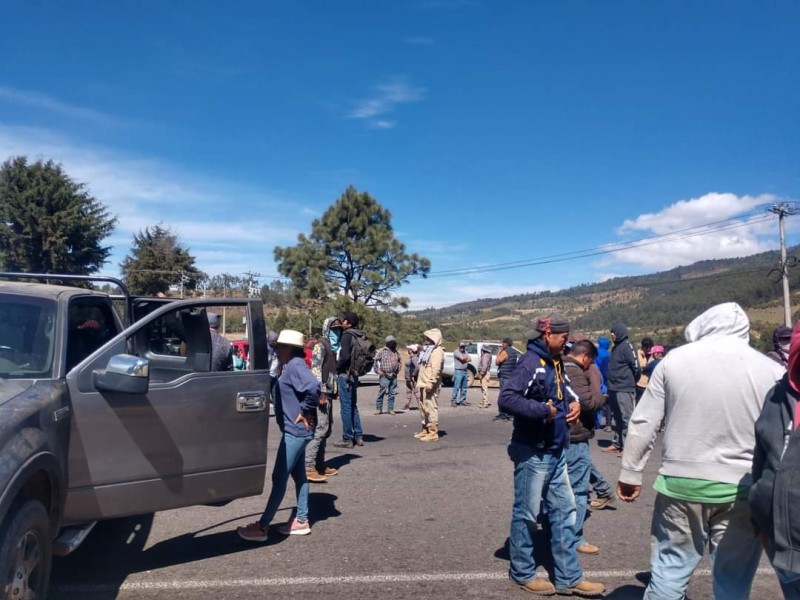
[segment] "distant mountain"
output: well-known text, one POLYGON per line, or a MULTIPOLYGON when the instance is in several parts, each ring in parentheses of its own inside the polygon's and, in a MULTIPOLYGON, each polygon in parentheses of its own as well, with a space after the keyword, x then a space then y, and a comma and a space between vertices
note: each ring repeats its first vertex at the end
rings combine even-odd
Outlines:
MULTIPOLYGON (((754 345, 763 349, 771 345, 772 330, 783 322, 782 286, 777 269, 780 258, 778 250, 740 258, 704 261, 649 275, 614 278, 601 283, 585 284, 558 291, 533 293, 499 298, 485 298, 441 308, 408 312, 404 317, 440 327, 446 340, 471 339, 499 339, 507 335, 520 342, 536 316, 555 311, 562 313, 571 321, 573 329, 595 337, 606 334, 613 323, 623 322, 629 327, 632 339, 636 340, 645 335, 653 337, 658 343, 677 344, 683 341, 683 328, 696 316, 711 306, 722 302, 735 301, 746 310, 750 318, 754 345)), ((793 256, 800 254, 800 245, 789 249, 789 276, 793 310, 800 296, 800 263, 795 269, 793 256)))

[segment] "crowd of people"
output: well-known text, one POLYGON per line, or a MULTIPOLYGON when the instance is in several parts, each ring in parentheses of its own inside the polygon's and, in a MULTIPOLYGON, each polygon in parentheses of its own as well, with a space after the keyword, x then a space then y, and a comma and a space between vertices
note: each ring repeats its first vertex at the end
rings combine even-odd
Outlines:
MULTIPOLYGON (((685 328, 686 344, 669 350, 645 337, 635 349, 624 324, 616 324, 596 343, 571 329, 568 321, 556 313, 536 319, 527 335, 525 352, 516 351, 510 339, 504 340, 495 361, 500 382, 497 419, 514 421, 508 453, 514 467, 514 496, 509 537, 510 580, 537 595, 566 594, 593 597, 604 594, 605 585, 585 579, 578 555, 599 553, 601 548, 587 541, 584 528, 588 509, 600 509, 614 501, 614 489, 593 462, 590 444, 598 427, 612 427, 613 443, 603 450, 621 457, 616 497, 631 504, 640 497, 644 469, 660 432, 664 435, 651 527, 651 576, 643 597, 650 599, 684 598, 693 572, 708 545, 715 598, 748 598, 763 547, 771 560, 786 598, 800 598, 800 517, 794 509, 800 499, 797 482, 800 375, 800 326, 775 330, 774 350, 765 356, 749 345, 749 319, 736 303, 724 303, 702 313, 685 328), (539 576, 540 539, 539 530, 549 542, 549 578, 539 576)), ((333 399, 339 399, 342 439, 333 445, 347 449, 364 443, 357 401, 359 376, 352 369, 361 333, 358 315, 347 311, 322 323, 322 336, 308 358, 303 333, 287 330, 269 336, 278 364, 273 395, 281 439, 274 464, 271 492, 261 519, 237 530, 246 541, 264 541, 291 476, 296 486, 296 508, 293 518, 277 530, 284 535, 309 534, 308 485, 338 474, 325 460, 326 442, 333 432, 333 399)), ((398 376, 404 368, 407 410, 417 403, 422 428, 413 436, 423 443, 439 441, 439 399, 445 350, 440 329, 425 331, 423 344, 407 345, 405 361, 391 335, 376 354, 374 368, 380 379, 375 414, 394 414, 398 376)), ((454 356, 455 373, 451 404, 458 407, 467 401, 458 366, 470 362, 461 343, 454 356)), ((490 350, 480 355, 481 408, 489 407, 488 380, 493 358, 490 350)))

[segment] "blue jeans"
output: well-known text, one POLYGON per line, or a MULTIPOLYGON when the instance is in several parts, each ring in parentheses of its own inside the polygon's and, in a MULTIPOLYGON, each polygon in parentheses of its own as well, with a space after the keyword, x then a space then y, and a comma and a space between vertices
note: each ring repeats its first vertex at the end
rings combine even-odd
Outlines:
POLYGON ((394 407, 397 388, 397 376, 392 376, 390 377, 384 376, 379 377, 379 391, 376 400, 376 411, 382 411, 383 405, 383 400, 384 396, 388 396, 388 411, 394 411, 394 407))
POLYGON ((678 500, 659 493, 654 506, 651 530, 651 578, 644 595, 645 600, 674 600, 683 599, 692 574, 702 556, 706 545, 710 547, 710 560, 712 568, 714 598, 729 600, 746 600, 750 595, 750 589, 761 555, 761 545, 750 522, 750 511, 747 499, 721 504, 697 503, 678 500))
POLYGON ((467 396, 467 381, 468 381, 466 368, 462 370, 455 370, 453 380, 454 385, 451 400, 451 404, 465 404, 467 396), (457 399, 460 394, 460 401, 457 399))
POLYGON ((338 378, 340 405, 340 413, 344 440, 354 440, 363 437, 363 433, 357 403, 357 395, 358 381, 357 377, 340 374, 338 378))
POLYGON ((308 521, 308 503, 309 485, 306 477, 305 458, 305 449, 311 438, 310 436, 299 437, 285 432, 281 438, 272 473, 272 488, 264 511, 259 522, 265 527, 271 523, 285 495, 288 479, 290 474, 295 483, 297 508, 295 517, 300 521, 308 521))
POLYGON ((570 483, 575 500, 576 512, 575 527, 574 531, 578 546, 585 544, 584 533, 584 523, 588 507, 590 477, 592 468, 590 449, 588 442, 572 442, 566 452, 566 458, 570 483))
POLYGON ((590 477, 590 484, 598 498, 608 498, 612 497, 612 490, 611 486, 600 471, 593 462, 591 462, 590 477))
POLYGON ((512 441, 508 447, 508 455, 514 463, 514 498, 510 534, 510 579, 522 585, 537 578, 534 550, 534 533, 537 529, 537 521, 543 504, 549 521, 550 545, 554 566, 553 583, 558 590, 578 585, 583 579, 583 573, 577 558, 577 540, 574 533, 576 511, 574 497, 569 482, 565 451, 556 455, 543 452, 530 446, 512 441))

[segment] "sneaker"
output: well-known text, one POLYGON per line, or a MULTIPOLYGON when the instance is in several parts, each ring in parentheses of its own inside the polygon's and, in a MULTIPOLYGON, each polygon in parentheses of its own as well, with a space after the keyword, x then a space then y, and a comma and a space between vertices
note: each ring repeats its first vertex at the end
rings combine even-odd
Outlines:
POLYGON ((612 430, 611 426, 605 426, 603 430, 606 432, 611 432, 612 430))
POLYGON ((614 497, 599 497, 589 502, 589 508, 597 510, 604 509, 606 506, 614 501, 614 497))
POLYGON ((324 483, 327 481, 327 477, 323 474, 321 474, 314 469, 309 469, 311 470, 306 470, 306 476, 308 481, 314 483, 324 483))
POLYGON ((377 416, 378 415, 382 415, 383 413, 382 411, 378 410, 376 410, 373 414, 377 416))
POLYGON ((556 590, 553 584, 546 580, 540 577, 537 577, 532 580, 524 584, 517 584, 523 590, 542 596, 551 596, 556 594, 556 590))
POLYGON ((613 445, 611 445, 602 449, 601 452, 608 453, 619 453, 621 452, 619 448, 613 445))
POLYGON ((355 439, 354 444, 357 446, 364 446, 364 443, 363 438, 359 437, 355 439))
POLYGON ((414 434, 414 437, 418 439, 428 434, 427 428, 423 428, 422 430, 414 434))
POLYGON ((311 533, 310 525, 308 521, 302 522, 295 518, 289 522, 278 527, 277 531, 282 535, 307 535, 311 533))
POLYGON ((394 410, 389 410, 387 413, 387 415, 394 415, 396 414, 394 410))
POLYGON ((599 554, 600 550, 596 545, 585 543, 580 545, 576 548, 577 552, 584 554, 590 555, 594 555, 599 554))
POLYGON ((334 441, 333 446, 339 448, 351 449, 355 446, 353 440, 341 440, 343 441, 335 442, 334 441))
POLYGON ((321 474, 326 475, 324 476, 329 477, 334 476, 338 474, 338 470, 334 468, 330 467, 325 467, 321 474))
POLYGON ((237 530, 238 535, 244 540, 252 542, 265 542, 268 538, 268 528, 263 526, 259 520, 246 526, 238 527, 237 530))
POLYGON ((563 590, 557 590, 559 594, 568 595, 572 594, 583 597, 599 597, 605 592, 605 587, 602 583, 591 582, 587 580, 584 580, 575 586, 570 587, 563 590))

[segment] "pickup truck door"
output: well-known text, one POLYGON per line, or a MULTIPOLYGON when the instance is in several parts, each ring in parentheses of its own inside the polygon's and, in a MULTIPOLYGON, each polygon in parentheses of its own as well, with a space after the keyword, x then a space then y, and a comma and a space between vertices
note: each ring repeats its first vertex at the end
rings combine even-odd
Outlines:
POLYGON ((214 503, 262 493, 265 479, 269 409, 269 377, 263 308, 260 301, 227 299, 177 301, 155 309, 77 364, 66 376, 71 404, 68 492, 65 509, 65 524, 132 515, 191 505, 214 503), (251 365, 248 371, 210 371, 212 348, 207 313, 227 314, 229 322, 247 323, 251 365), (98 384, 112 357, 147 365, 146 389, 124 390, 98 384))

